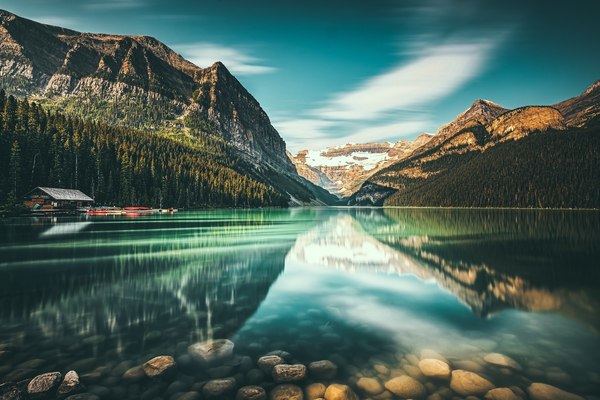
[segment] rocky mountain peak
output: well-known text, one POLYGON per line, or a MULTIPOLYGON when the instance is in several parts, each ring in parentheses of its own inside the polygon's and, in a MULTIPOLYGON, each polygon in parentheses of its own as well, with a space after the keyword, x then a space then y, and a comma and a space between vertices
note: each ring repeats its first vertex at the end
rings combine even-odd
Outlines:
POLYGON ((552 107, 544 106, 526 106, 510 111, 498 117, 488 125, 488 130, 491 135, 496 141, 500 141, 521 138, 532 132, 541 132, 551 129, 558 130, 562 130, 566 128, 565 118, 558 110, 552 107))

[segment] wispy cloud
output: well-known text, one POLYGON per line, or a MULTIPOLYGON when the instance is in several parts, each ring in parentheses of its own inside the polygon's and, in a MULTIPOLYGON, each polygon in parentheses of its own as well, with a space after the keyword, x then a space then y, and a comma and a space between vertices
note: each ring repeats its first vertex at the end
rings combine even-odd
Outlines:
POLYGON ((234 47, 223 46, 219 44, 204 42, 198 43, 177 45, 173 47, 182 54, 186 58, 200 67, 207 67, 220 60, 232 73, 240 75, 250 75, 271 73, 277 70, 276 68, 262 64, 260 59, 234 47))
POLYGON ((143 7, 144 3, 140 0, 110 0, 94 1, 96 0, 87 2, 82 5, 85 8, 92 10, 114 10, 143 7))
POLYGON ((407 54, 403 54, 403 59, 391 68, 362 82, 352 89, 335 94, 304 114, 305 118, 297 118, 275 122, 276 128, 281 131, 292 148, 310 138, 313 148, 323 147, 342 142, 354 142, 380 141, 388 139, 396 140, 403 136, 414 135, 433 126, 429 105, 454 93, 470 81, 481 74, 503 36, 494 39, 449 42, 432 46, 420 46, 421 50, 413 50, 407 54))

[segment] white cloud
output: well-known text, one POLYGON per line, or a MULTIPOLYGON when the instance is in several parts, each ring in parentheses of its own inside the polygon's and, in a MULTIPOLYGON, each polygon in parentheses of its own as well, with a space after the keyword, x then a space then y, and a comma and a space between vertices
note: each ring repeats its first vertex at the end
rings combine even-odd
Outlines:
POLYGON ((244 75, 262 74, 274 72, 276 68, 269 66, 261 65, 260 60, 236 48, 224 46, 218 44, 205 42, 201 42, 191 44, 177 45, 173 47, 181 53, 184 57, 200 67, 207 67, 220 60, 233 74, 244 75))
POLYGON ((415 59, 405 64, 401 64, 382 74, 369 79, 354 90, 339 94, 331 100, 321 109, 315 110, 315 114, 323 118, 351 120, 371 119, 376 118, 387 112, 400 110, 443 98, 457 90, 471 79, 479 74, 488 58, 492 45, 488 43, 478 43, 441 45, 426 50, 415 59))

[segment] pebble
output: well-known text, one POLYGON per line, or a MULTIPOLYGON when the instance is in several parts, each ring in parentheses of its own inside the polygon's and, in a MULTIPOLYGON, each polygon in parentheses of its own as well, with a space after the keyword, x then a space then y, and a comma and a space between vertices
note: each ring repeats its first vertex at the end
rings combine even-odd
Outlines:
POLYGON ((196 343, 188 347, 188 352, 194 360, 205 366, 211 365, 215 363, 232 357, 234 348, 234 343, 227 339, 218 339, 216 340, 208 341, 196 343))
POLYGON ((567 392, 554 386, 542 383, 533 383, 527 388, 527 392, 532 400, 583 400, 583 397, 569 392, 567 392))
POLYGON ((488 400, 521 400, 521 397, 516 395, 510 388, 496 388, 487 392, 483 399, 488 400))
POLYGON ((382 393, 384 389, 383 385, 375 378, 362 377, 357 380, 356 386, 363 392, 368 395, 376 395, 382 393))
POLYGON ((207 382, 202 389, 203 396, 210 398, 215 397, 219 397, 233 392, 237 384, 234 378, 227 378, 225 379, 218 379, 212 380, 207 382))
POLYGON ((358 400, 358 396, 354 392, 349 386, 340 384, 332 384, 327 387, 324 397, 325 400, 358 400))
POLYGON ((282 384, 274 387, 271 391, 269 395, 270 400, 303 400, 304 398, 303 391, 299 386, 291 384, 282 384))
POLYGON ((163 376, 167 374, 173 370, 176 366, 174 358, 170 356, 157 356, 143 364, 143 369, 146 375, 150 378, 158 378, 163 376))
POLYGON ((305 387, 304 393, 307 400, 314 400, 319 399, 324 397, 326 391, 326 387, 324 384, 320 383, 314 383, 305 387))
POLYGON ((308 369, 310 373, 311 377, 318 379, 330 380, 336 377, 338 368, 336 364, 329 360, 321 360, 312 362, 308 365, 308 369))
POLYGON ((521 370, 522 368, 519 363, 507 356, 499 353, 489 353, 484 357, 484 361, 490 364, 502 367, 506 367, 511 368, 517 370, 521 370))
POLYGON ((417 398, 421 398, 425 396, 426 392, 425 388, 422 383, 415 379, 409 376, 404 375, 397 377, 391 379, 384 384, 385 388, 399 397, 408 399, 417 398))
POLYGON ((257 360, 257 364, 260 369, 266 374, 270 376, 275 365, 285 364, 286 362, 283 358, 277 355, 268 355, 261 357, 257 360))
POLYGON ((382 364, 381 364, 378 363, 373 365, 374 370, 378 373, 382 375, 388 375, 390 371, 388 367, 382 364))
POLYGON ((477 374, 472 372, 461 370, 454 370, 451 375, 450 388, 461 396, 476 395, 484 395, 490 390, 496 388, 491 382, 477 374))
POLYGON ((136 366, 129 369, 123 373, 122 378, 124 380, 130 382, 137 382, 141 380, 146 377, 146 375, 142 366, 136 366))
POLYGON ((35 376, 29 383, 27 387, 27 391, 30 396, 43 396, 48 394, 56 388, 60 383, 62 376, 61 372, 50 372, 35 376))
POLYGON ((75 394, 83 389, 81 382, 80 384, 80 379, 76 371, 72 370, 65 374, 64 379, 60 385, 57 392, 59 396, 66 396, 70 395, 75 394))
POLYGON ((265 389, 259 386, 244 386, 239 389, 236 395, 235 400, 266 400, 267 397, 265 389))
POLYGON ((272 373, 272 377, 275 382, 280 383, 291 382, 295 382, 300 381, 306 378, 307 370, 306 366, 302 364, 278 364, 273 367, 272 373))
POLYGON ((67 397, 65 400, 100 400, 100 397, 92 393, 81 393, 79 394, 75 394, 67 397))
POLYGON ((450 377, 451 371, 449 366, 446 362, 436 359, 431 358, 427 358, 421 360, 418 365, 421 371, 425 376, 438 379, 447 379, 450 377))
POLYGON ((175 395, 173 400, 201 400, 202 396, 201 398, 201 394, 195 391, 190 391, 188 392, 182 393, 176 396, 175 395))

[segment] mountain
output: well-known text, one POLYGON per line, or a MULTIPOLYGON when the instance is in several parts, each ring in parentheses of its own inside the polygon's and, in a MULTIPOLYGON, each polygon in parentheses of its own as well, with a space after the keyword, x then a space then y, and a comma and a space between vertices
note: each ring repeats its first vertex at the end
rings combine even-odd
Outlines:
POLYGON ((288 154, 299 174, 314 183, 341 197, 348 196, 357 191, 362 183, 372 174, 406 157, 433 137, 425 132, 413 141, 406 141, 402 140, 395 143, 387 142, 383 143, 347 144, 343 146, 331 147, 320 150, 301 150, 295 155, 288 154))
POLYGON ((188 61, 159 41, 151 37, 85 33, 38 23, 0 9, 0 85, 7 93, 34 99, 48 109, 61 111, 80 118, 143 130, 187 136, 192 139, 205 134, 218 136, 234 149, 240 160, 235 167, 237 171, 272 186, 296 204, 314 203, 319 204, 332 202, 335 198, 298 175, 294 166, 286 155, 286 146, 259 103, 227 69, 222 63, 217 62, 208 68, 201 68, 188 61))
POLYGON ((353 197, 366 200, 362 204, 371 205, 370 197, 382 202, 382 196, 392 196, 384 203, 388 205, 455 206, 584 207, 600 207, 600 198, 594 165, 597 160, 595 142, 599 127, 598 120, 600 86, 597 81, 581 95, 553 106, 529 106, 508 110, 488 101, 478 100, 452 122, 440 128, 432 139, 416 150, 408 157, 374 173, 353 197), (379 196, 374 196, 374 183, 383 188, 379 196), (390 188, 398 192, 390 195, 390 188), (571 149, 579 151, 579 155, 571 149))

